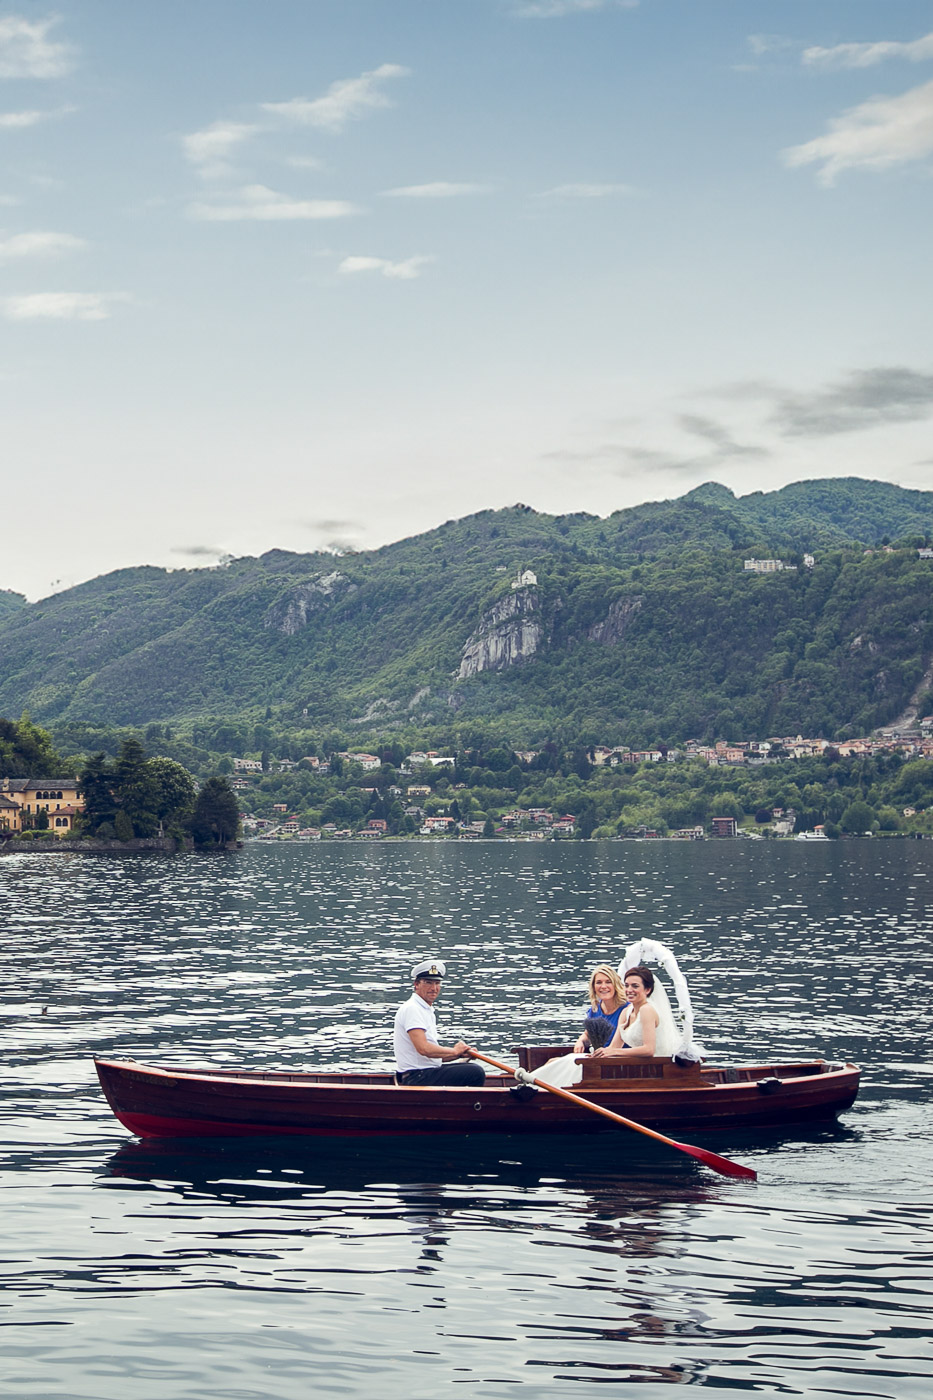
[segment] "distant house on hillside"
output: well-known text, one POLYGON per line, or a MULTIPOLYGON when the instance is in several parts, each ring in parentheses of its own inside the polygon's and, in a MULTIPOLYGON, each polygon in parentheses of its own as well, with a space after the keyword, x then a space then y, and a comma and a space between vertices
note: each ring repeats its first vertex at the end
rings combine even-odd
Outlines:
POLYGON ((364 771, 371 771, 381 766, 381 759, 377 756, 366 753, 346 752, 340 752, 339 757, 348 762, 354 762, 359 764, 364 771))
POLYGON ((779 559, 761 559, 752 558, 744 560, 744 568, 745 572, 770 573, 784 571, 796 571, 796 566, 788 564, 779 559))
POLYGON ((510 586, 515 590, 527 587, 536 586, 538 581, 535 573, 531 569, 527 569, 520 572, 510 586))

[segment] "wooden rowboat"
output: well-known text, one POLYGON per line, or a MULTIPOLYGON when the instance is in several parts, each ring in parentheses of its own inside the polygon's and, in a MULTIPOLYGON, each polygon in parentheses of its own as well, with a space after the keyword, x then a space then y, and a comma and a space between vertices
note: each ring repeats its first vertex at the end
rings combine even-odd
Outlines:
MULTIPOLYGON (((95 1060, 103 1092, 116 1117, 133 1134, 147 1138, 276 1135, 341 1137, 495 1133, 583 1133, 606 1128, 603 1119, 549 1093, 537 1093, 521 1098, 508 1092, 517 1082, 510 1076, 490 1076, 483 1087, 412 1087, 397 1085, 391 1073, 304 1072, 149 1066, 133 1060, 95 1060)), ((823 1061, 734 1067, 682 1066, 661 1056, 638 1063, 582 1056, 583 1076, 574 1093, 650 1128, 704 1131, 715 1129, 791 1125, 831 1119, 853 1104, 858 1091, 860 1071, 855 1065, 823 1061)), ((552 1055, 568 1053, 573 1047, 519 1047, 516 1052, 523 1068, 534 1071, 552 1055)))

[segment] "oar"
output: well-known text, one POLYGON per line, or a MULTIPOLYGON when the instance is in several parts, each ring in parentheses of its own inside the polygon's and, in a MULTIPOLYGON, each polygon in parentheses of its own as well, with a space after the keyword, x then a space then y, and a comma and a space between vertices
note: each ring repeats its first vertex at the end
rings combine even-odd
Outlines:
MULTIPOLYGON (((758 1174, 752 1169, 707 1150, 677 1141, 594 1103, 579 1095, 550 1084, 546 1080, 532 1077, 531 1082, 538 1086, 579 1106, 601 1115, 619 1124, 692 1156, 721 1174, 728 1176, 756 1180, 758 1174)), ((483 1061, 511 1075, 515 1072, 508 1065, 474 1050, 472 1057, 483 1061)))

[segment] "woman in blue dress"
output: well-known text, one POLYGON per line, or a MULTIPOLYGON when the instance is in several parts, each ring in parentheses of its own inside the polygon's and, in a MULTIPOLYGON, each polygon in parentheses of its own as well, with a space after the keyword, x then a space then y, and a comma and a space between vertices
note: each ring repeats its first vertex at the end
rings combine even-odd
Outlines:
MULTIPOLYGON (((586 1014, 584 1030, 575 1043, 573 1051, 549 1060, 535 1071, 535 1077, 559 1087, 567 1087, 580 1082, 583 1072, 582 1062, 578 1058, 592 1049, 585 1023, 607 1022, 617 1034, 620 1015, 628 1004, 623 983, 618 973, 606 964, 595 967, 588 984, 590 1006, 586 1014)), ((616 1039, 605 1024, 600 1024, 601 1034, 597 1040, 594 1026, 594 1041, 597 1046, 604 1046, 609 1038, 616 1039)))
MULTIPOLYGON (((602 1018, 609 1021, 614 1033, 618 1026, 619 1017, 623 1009, 628 1003, 622 980, 617 972, 607 965, 598 965, 591 974, 588 985, 590 1007, 586 1014, 586 1021, 602 1018)), ((574 1046, 574 1053, 578 1055, 587 1051, 591 1047, 585 1027, 574 1046)))

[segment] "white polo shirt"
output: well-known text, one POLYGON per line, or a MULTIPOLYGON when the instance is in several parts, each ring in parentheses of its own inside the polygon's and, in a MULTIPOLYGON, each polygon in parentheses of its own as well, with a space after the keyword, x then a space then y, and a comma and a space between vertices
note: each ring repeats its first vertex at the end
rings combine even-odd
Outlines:
POLYGON ((419 1028, 424 1030, 429 1041, 439 1045, 439 1035, 433 1006, 425 1001, 414 991, 412 996, 398 1008, 394 1022, 394 1049, 397 1071, 403 1073, 411 1070, 433 1068, 443 1064, 441 1058, 431 1058, 420 1054, 415 1048, 408 1031, 419 1028))

